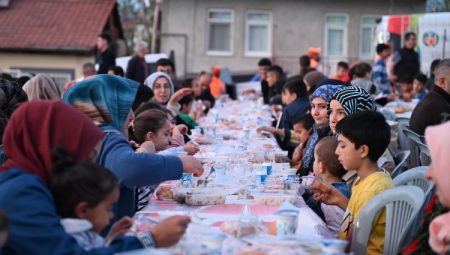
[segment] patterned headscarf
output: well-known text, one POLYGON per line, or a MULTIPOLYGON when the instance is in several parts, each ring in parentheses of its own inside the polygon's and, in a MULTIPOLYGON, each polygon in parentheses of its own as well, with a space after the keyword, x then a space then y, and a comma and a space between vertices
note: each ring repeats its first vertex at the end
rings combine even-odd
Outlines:
POLYGON ((101 128, 106 131, 117 130, 115 131, 124 132, 124 124, 135 98, 139 85, 137 82, 121 77, 115 75, 101 74, 80 82, 69 88, 63 97, 64 101, 69 104, 80 110, 87 115, 101 128))
POLYGON ((322 85, 316 89, 310 97, 310 101, 311 101, 315 98, 319 97, 323 99, 327 102, 331 99, 331 98, 336 92, 341 90, 345 88, 346 87, 342 85, 338 85, 326 84, 327 85, 322 85))
POLYGON ((346 116, 350 115, 357 112, 364 111, 376 111, 377 109, 374 99, 370 96, 368 92, 363 89, 359 87, 353 86, 348 86, 341 90, 336 92, 328 102, 328 110, 330 110, 330 100, 336 100, 343 106, 346 116))
POLYGON ((28 101, 27 94, 21 89, 19 85, 14 82, 4 79, 0 78, 0 109, 7 118, 9 118, 15 109, 22 103, 28 101))
POLYGON ((61 93, 58 88, 57 84, 54 82, 52 78, 44 74, 38 74, 34 77, 28 81, 24 84, 23 89, 28 95, 29 101, 36 100, 59 100, 61 97, 61 93))

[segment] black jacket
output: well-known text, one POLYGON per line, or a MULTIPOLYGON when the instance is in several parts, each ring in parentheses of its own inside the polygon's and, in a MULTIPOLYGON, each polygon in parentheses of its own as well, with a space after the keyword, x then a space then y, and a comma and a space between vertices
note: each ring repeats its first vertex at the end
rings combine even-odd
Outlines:
POLYGON ((116 57, 111 48, 110 47, 104 52, 98 54, 100 55, 97 55, 97 62, 99 65, 98 74, 105 74, 108 72, 108 68, 112 66, 116 65, 115 59, 116 57))
POLYGON ((397 82, 405 82, 412 83, 415 77, 420 71, 420 67, 419 56, 414 49, 410 49, 404 47, 397 53, 400 60, 395 64, 394 71, 397 76, 397 82))
POLYGON ((129 60, 126 72, 126 78, 128 78, 136 81, 140 83, 141 84, 143 84, 148 75, 150 75, 150 67, 145 61, 145 59, 143 59, 137 56, 135 56, 129 60))
POLYGON ((450 95, 446 91, 439 87, 440 86, 435 85, 433 89, 415 108, 412 114, 409 124, 411 130, 422 136, 423 136, 425 131, 426 127, 439 124, 450 120, 450 95))

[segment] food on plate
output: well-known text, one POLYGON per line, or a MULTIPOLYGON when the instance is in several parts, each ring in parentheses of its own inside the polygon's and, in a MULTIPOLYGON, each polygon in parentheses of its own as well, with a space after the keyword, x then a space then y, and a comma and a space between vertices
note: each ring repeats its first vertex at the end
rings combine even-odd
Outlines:
POLYGON ((156 196, 158 200, 173 200, 174 198, 174 193, 172 189, 172 187, 165 186, 161 186, 157 189, 156 194, 156 196))
POLYGON ((255 204, 264 205, 279 205, 283 203, 284 202, 288 202, 292 204, 294 204, 296 200, 296 196, 294 195, 285 194, 281 193, 271 193, 273 194, 267 193, 263 193, 259 194, 253 194, 255 204))
POLYGON ((274 146, 270 144, 264 144, 262 145, 264 149, 274 149, 274 146))
POLYGON ((226 195, 224 194, 217 194, 204 192, 200 193, 192 192, 188 192, 186 195, 185 200, 186 204, 191 205, 201 206, 204 205, 212 205, 223 204, 225 203, 226 195))

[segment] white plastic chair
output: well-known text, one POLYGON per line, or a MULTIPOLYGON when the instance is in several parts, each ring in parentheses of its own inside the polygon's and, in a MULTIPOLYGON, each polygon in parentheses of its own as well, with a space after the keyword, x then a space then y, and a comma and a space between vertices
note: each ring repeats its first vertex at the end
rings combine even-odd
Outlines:
POLYGON ((428 167, 426 166, 419 166, 421 167, 417 167, 407 170, 393 179, 395 185, 398 186, 406 185, 411 186, 415 186, 421 188, 425 194, 427 194, 431 191, 433 187, 433 183, 426 178, 425 175, 425 171, 426 173, 428 167))
POLYGON ((430 154, 429 151, 428 146, 422 142, 422 139, 421 142, 418 142, 416 143, 419 149, 420 149, 420 153, 419 157, 421 165, 426 166, 430 164, 431 160, 430 154))
POLYGON ((387 190, 377 195, 364 206, 354 224, 352 240, 352 252, 355 254, 366 254, 368 240, 372 231, 373 222, 378 214, 384 209, 386 209, 386 221, 384 247, 384 254, 397 254, 399 249, 399 244, 402 237, 409 224, 411 223, 415 214, 419 211, 424 199, 424 193, 420 188, 412 186, 402 186, 387 190))
POLYGON ((417 144, 421 142, 420 137, 419 135, 409 129, 409 126, 405 126, 403 129, 404 135, 406 136, 407 140, 407 147, 408 145, 410 152, 411 150, 410 163, 410 167, 413 167, 420 166, 420 157, 419 159, 420 153, 420 149, 417 144))
POLYGON ((399 151, 395 157, 394 158, 395 164, 396 162, 396 166, 395 168, 391 173, 392 178, 396 177, 398 175, 402 172, 402 169, 406 167, 407 160, 408 160, 410 155, 410 151, 408 150, 404 151, 399 151))

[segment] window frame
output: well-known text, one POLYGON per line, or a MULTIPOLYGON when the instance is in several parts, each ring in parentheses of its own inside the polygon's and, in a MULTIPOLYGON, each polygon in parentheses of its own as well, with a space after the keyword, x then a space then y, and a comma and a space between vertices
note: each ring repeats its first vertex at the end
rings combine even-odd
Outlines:
POLYGON ((346 58, 348 55, 348 33, 349 19, 349 15, 344 13, 326 13, 325 16, 324 23, 325 21, 324 30, 325 34, 324 39, 325 37, 324 44, 324 55, 328 57, 335 57, 346 58), (330 55, 328 51, 328 30, 330 29, 342 29, 343 31, 343 47, 341 55, 330 55), (339 24, 333 24, 327 23, 327 17, 329 17, 330 16, 340 16, 345 17, 346 21, 347 22, 343 25, 339 24))
POLYGON ((245 12, 245 29, 244 52, 244 57, 271 57, 272 41, 272 25, 273 23, 272 12, 264 10, 249 10, 245 12), (250 51, 250 25, 267 25, 267 42, 268 48, 267 46, 267 51, 250 51), (265 14, 269 16, 269 21, 254 21, 248 20, 248 14, 265 14))
POLYGON ((212 8, 207 10, 207 27, 206 50, 206 54, 210 56, 232 56, 234 53, 234 47, 233 43, 234 35, 234 10, 232 9, 218 8, 212 8), (230 36, 229 40, 230 48, 228 51, 214 50, 210 50, 210 44, 209 46, 210 40, 211 24, 214 24, 212 23, 219 24, 229 24, 230 28, 230 36), (209 14, 213 12, 227 12, 231 14, 230 20, 229 22, 211 19, 209 14))
POLYGON ((376 23, 372 25, 366 24, 363 23, 364 18, 373 18, 378 19, 382 17, 379 15, 373 15, 369 14, 367 15, 362 15, 360 19, 360 25, 359 36, 360 40, 359 45, 359 58, 362 59, 372 59, 375 57, 376 53, 375 47, 376 46, 372 45, 371 50, 371 54, 367 55, 363 53, 363 42, 362 37, 364 28, 368 28, 372 29, 372 42, 375 42, 377 25, 376 23))

